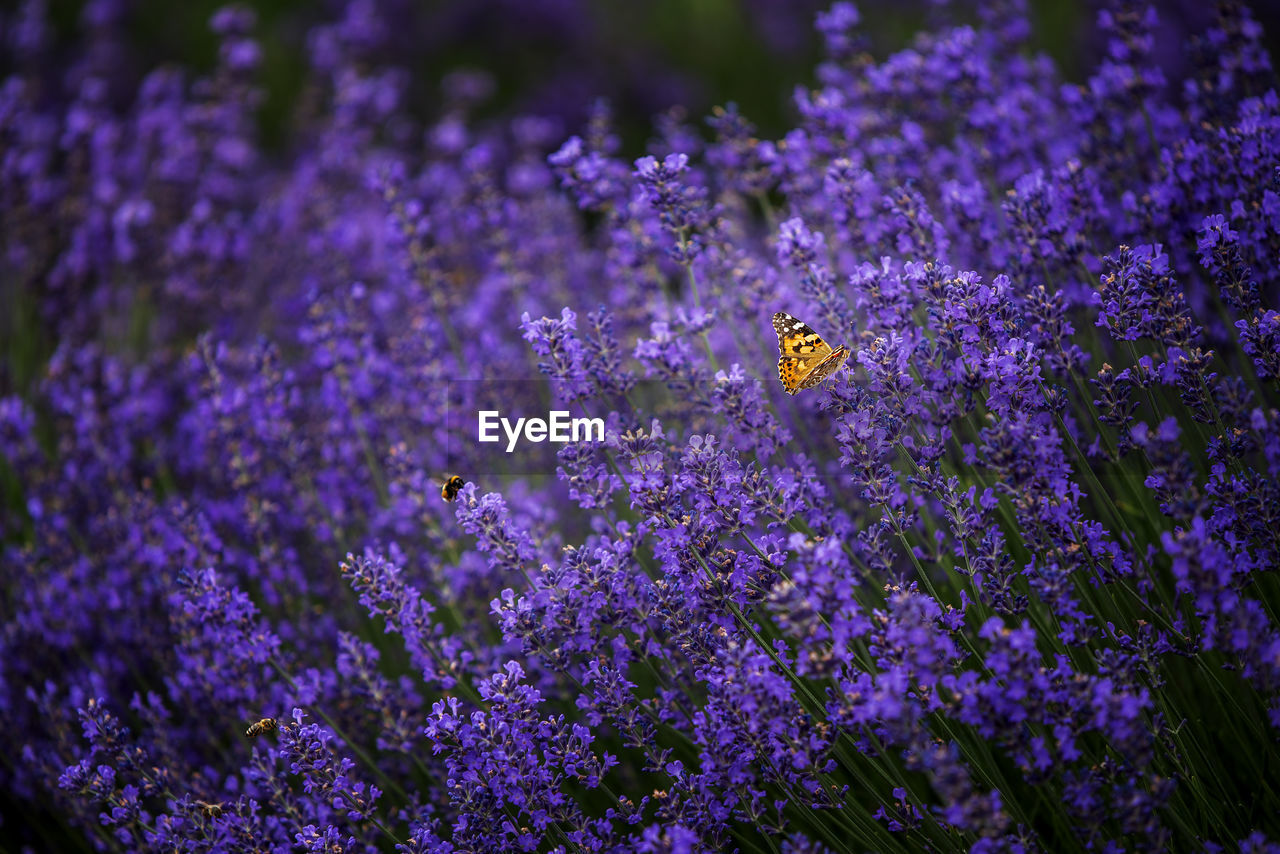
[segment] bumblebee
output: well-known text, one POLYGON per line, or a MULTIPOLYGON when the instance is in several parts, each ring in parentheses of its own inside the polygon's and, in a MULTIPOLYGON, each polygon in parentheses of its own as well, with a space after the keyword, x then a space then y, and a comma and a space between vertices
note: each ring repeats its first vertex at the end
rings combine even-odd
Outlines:
POLYGON ((280 727, 277 718, 263 718, 250 726, 245 733, 246 737, 257 737, 275 731, 280 727))
POLYGON ((441 489, 441 497, 446 501, 453 501, 456 497, 458 493, 465 485, 465 481, 459 475, 453 475, 446 480, 441 489))

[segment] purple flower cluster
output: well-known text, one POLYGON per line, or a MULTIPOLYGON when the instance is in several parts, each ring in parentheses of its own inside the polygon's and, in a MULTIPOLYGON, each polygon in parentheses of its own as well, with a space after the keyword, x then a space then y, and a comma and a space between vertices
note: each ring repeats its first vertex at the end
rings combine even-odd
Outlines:
POLYGON ((484 74, 451 75, 424 119, 393 0, 349 0, 309 31, 307 80, 281 146, 268 147, 256 126, 265 53, 253 13, 229 6, 210 20, 220 46, 211 68, 128 71, 117 0, 88 2, 70 61, 41 0, 0 15, 0 286, 22 332, 0 365, 0 714, 14 746, 0 766, 0 830, 17 850, 412 852, 1280 851, 1280 98, 1259 23, 1239 0, 1221 0, 1180 67, 1159 64, 1160 14, 1138 0, 1109 0, 1097 17, 1098 63, 1075 85, 1032 48, 1023 1, 985 1, 974 24, 940 2, 907 46, 875 55, 854 6, 840 1, 816 17, 827 58, 794 97, 795 128, 769 140, 732 104, 695 123, 677 109, 661 116, 645 151, 626 154, 607 104, 582 102, 576 135, 538 111, 494 115, 484 74), (459 380, 538 379, 606 424, 604 442, 565 445, 545 475, 489 477, 472 428, 445 417, 470 393, 459 380), (824 386, 789 397, 775 377, 774 311, 800 316, 851 358, 824 386), (456 469, 473 481, 445 501, 440 486, 456 469))

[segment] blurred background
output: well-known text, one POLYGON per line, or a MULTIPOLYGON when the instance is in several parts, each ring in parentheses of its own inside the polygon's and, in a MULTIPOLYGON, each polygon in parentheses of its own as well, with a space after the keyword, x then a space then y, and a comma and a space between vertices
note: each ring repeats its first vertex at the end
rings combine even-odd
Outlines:
MULTIPOLYGON (((562 117, 566 135, 579 127, 592 100, 602 96, 612 103, 628 151, 637 151, 651 131, 653 116, 679 103, 696 119, 715 105, 735 101, 765 136, 781 136, 791 125, 790 96, 796 85, 812 82, 821 47, 813 25, 815 13, 830 6, 828 0, 470 0, 377 0, 378 8, 394 10, 396 54, 378 59, 410 70, 422 118, 430 117, 446 75, 459 70, 486 71, 493 85, 481 115, 518 112, 562 117)), ((162 63, 179 63, 196 72, 213 67, 218 46, 208 22, 224 0, 96 0, 45 0, 59 40, 69 52, 77 49, 77 33, 86 14, 114 16, 124 50, 119 58, 140 75, 162 63)), ((244 4, 257 13, 255 36, 263 47, 261 127, 267 147, 280 144, 305 78, 308 30, 317 22, 340 19, 347 4, 333 0, 254 0, 244 4)), ((1098 58, 1099 43, 1090 37, 1101 2, 1029 0, 1032 24, 1031 47, 1052 56, 1066 80, 1082 80, 1098 58)), ((912 35, 937 18, 962 21, 974 18, 974 0, 874 0, 857 4, 871 52, 879 57, 908 45, 912 35)), ((1188 35, 1201 31, 1212 10, 1212 0, 1157 0, 1163 33, 1157 50, 1170 71, 1176 71, 1188 35)), ((1280 0, 1250 2, 1276 54, 1280 0)))

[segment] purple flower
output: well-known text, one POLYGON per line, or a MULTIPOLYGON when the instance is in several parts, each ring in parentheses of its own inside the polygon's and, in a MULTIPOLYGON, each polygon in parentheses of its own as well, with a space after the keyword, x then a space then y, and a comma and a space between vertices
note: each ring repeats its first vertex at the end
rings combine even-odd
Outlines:
POLYGON ((95 0, 70 30, 34 1, 0 13, 0 277, 10 311, 0 338, 0 711, 15 746, 0 775, 14 849, 66 845, 137 851, 842 851, 1271 850, 1275 733, 1280 724, 1280 305, 1280 109, 1263 26, 1236 0, 1175 16, 1122 0, 1099 8, 1077 84, 1032 45, 1025 2, 935 3, 905 42, 842 1, 813 17, 792 4, 750 0, 746 23, 785 35, 814 22, 826 57, 794 94, 791 126, 774 129, 731 102, 704 115, 685 79, 626 37, 638 21, 573 0, 460 8, 355 0, 281 19, 232 5, 211 15, 211 64, 151 66, 127 3, 95 0), (540 473, 494 475, 470 425, 453 418, 484 380, 538 376, 604 426, 603 442, 565 442, 540 473), (784 310, 851 355, 820 389, 784 395, 770 316, 784 310), (484 59, 505 36, 558 54, 551 77, 531 72, 519 50, 484 59), (454 67, 445 45, 463 45, 478 67, 454 67), (294 67, 279 48, 297 36, 307 49, 294 67), (282 67, 297 98, 278 98, 282 67), (657 114, 645 137, 633 113, 657 114))

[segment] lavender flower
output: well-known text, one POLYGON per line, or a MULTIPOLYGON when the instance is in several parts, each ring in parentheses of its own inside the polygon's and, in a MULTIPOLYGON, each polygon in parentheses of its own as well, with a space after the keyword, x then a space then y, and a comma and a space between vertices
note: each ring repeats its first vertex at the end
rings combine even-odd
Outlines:
MULTIPOLYGON (((15 849, 403 851, 1277 851, 1274 745, 1280 722, 1280 303, 1280 105, 1261 23, 1237 0, 1218 1, 1182 57, 1166 62, 1164 11, 1125 0, 1103 3, 1081 55, 1096 58, 1077 86, 1033 48, 1025 3, 993 0, 969 15, 936 2, 921 33, 894 48, 847 2, 815 15, 826 57, 794 98, 795 125, 776 135, 732 103, 701 119, 683 97, 640 143, 612 105, 552 82, 513 102, 503 75, 456 68, 422 92, 419 59, 452 34, 471 32, 470 14, 358 0, 304 13, 306 68, 275 139, 257 122, 281 57, 279 22, 233 5, 211 16, 216 55, 206 70, 151 66, 129 52, 129 5, 94 1, 72 33, 35 0, 0 14, 0 276, 11 311, 0 372, 0 712, 15 745, 0 769, 0 820, 15 849), (602 418, 603 441, 565 444, 540 474, 488 475, 472 427, 445 414, 470 400, 462 382, 515 378, 602 418), (845 368, 816 390, 783 395, 769 318, 779 309, 801 316, 852 352, 845 368), (442 501, 440 484, 457 473, 469 483, 442 501)), ((554 0, 503 17, 524 36, 545 25, 565 49, 563 82, 601 61, 584 6, 554 0)))

